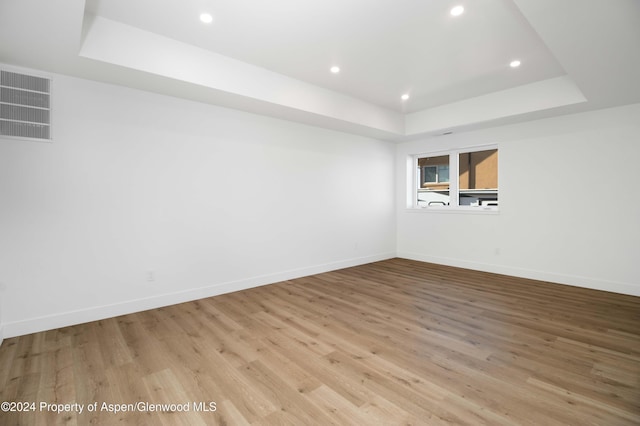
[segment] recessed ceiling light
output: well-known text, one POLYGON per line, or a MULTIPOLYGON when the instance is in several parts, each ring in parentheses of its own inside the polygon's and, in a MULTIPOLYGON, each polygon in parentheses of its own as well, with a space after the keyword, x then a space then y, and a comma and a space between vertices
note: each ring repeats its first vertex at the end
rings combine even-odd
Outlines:
POLYGON ((514 60, 510 62, 510 67, 515 68, 519 67, 521 65, 521 61, 519 60, 514 60))
POLYGON ((405 101, 409 99, 410 95, 408 94, 403 94, 401 97, 402 100, 406 100, 405 101))
POLYGON ((212 22, 213 21, 213 17, 211 14, 207 13, 202 13, 201 15, 200 13, 200 18, 201 22, 208 24, 212 22))
POLYGON ((331 73, 332 73, 336 74, 340 72, 340 68, 337 66, 332 66, 330 69, 331 73))
POLYGON ((454 7, 450 10, 450 14, 453 16, 457 16, 461 15, 464 11, 464 7, 460 5, 454 7))

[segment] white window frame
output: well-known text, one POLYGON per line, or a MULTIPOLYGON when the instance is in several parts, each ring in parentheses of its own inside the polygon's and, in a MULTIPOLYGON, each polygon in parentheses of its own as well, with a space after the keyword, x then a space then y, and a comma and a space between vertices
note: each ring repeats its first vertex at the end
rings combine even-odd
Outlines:
POLYGON ((487 203, 476 206, 471 206, 459 205, 460 190, 459 189, 459 162, 460 154, 491 150, 500 150, 497 144, 485 145, 459 148, 443 151, 426 152, 413 155, 408 158, 407 164, 410 169, 408 173, 410 183, 409 188, 410 193, 407 198, 407 206, 409 210, 420 211, 454 212, 459 213, 497 213, 499 209, 500 166, 498 164, 498 203, 494 204, 486 205, 487 203), (449 155, 449 205, 431 205, 424 206, 418 205, 418 191, 421 187, 420 168, 417 161, 421 158, 443 156, 449 155))

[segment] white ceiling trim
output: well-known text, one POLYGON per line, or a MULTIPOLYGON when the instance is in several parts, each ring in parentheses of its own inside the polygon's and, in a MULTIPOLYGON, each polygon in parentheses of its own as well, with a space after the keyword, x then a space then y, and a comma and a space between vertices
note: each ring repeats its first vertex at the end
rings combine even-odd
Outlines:
POLYGON ((386 137, 396 138, 411 137, 438 132, 445 129, 457 128, 538 111, 571 105, 587 101, 582 93, 568 76, 558 77, 428 109, 406 115, 301 81, 207 50, 99 16, 85 15, 82 41, 79 56, 158 76, 239 97, 279 106, 288 111, 294 110, 330 120, 337 120, 382 133, 386 137))
POLYGON ((444 105, 406 115, 406 135, 410 136, 428 133, 437 133, 446 130, 545 110, 582 103, 588 101, 569 76, 564 76, 545 80, 444 105))
POLYGON ((85 19, 84 38, 79 53, 81 57, 100 61, 224 92, 326 117, 345 121, 397 135, 404 135, 404 116, 400 113, 270 71, 229 57, 108 19, 87 15, 85 19))

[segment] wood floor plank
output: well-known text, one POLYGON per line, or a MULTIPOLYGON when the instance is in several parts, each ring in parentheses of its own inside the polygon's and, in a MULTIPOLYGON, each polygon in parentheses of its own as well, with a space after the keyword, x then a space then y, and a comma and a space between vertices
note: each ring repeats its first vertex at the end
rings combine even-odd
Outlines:
POLYGON ((401 259, 391 259, 201 300, 5 340, 0 349, 0 401, 83 404, 84 412, 43 409, 0 412, 0 425, 101 424, 334 425, 640 425, 640 298, 401 259), (141 408, 164 403, 182 404, 189 410, 146 410, 141 408), (105 403, 128 405, 132 409, 116 412, 99 409, 105 403), (94 402, 98 410, 85 409, 94 402))
POLYGON ((308 393, 309 400, 314 403, 330 417, 333 424, 343 425, 350 424, 367 424, 364 420, 362 411, 356 406, 329 387, 324 384, 308 393))

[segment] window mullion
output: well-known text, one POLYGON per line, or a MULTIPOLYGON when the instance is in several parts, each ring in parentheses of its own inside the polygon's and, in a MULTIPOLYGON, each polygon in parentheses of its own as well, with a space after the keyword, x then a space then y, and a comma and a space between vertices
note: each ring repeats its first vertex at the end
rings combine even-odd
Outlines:
POLYGON ((459 207, 459 172, 458 174, 459 166, 459 154, 455 151, 451 152, 450 157, 449 188, 450 206, 455 207, 459 207))

